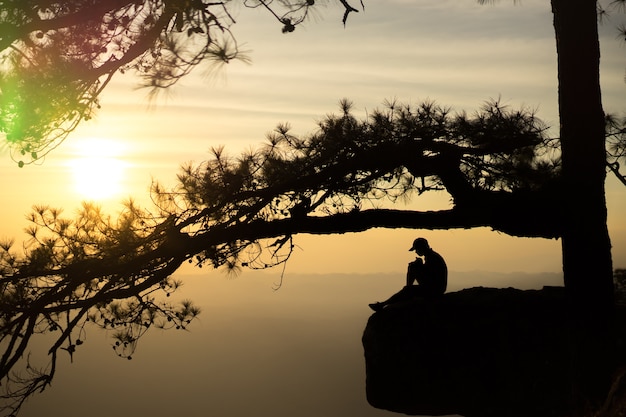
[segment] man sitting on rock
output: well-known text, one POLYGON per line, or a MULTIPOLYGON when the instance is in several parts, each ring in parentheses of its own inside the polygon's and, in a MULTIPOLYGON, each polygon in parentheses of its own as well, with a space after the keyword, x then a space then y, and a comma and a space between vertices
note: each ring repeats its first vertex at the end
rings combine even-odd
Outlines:
POLYGON ((439 297, 445 293, 447 285, 447 267, 443 257, 433 250, 429 245, 426 239, 422 238, 418 238, 414 240, 412 247, 408 251, 415 251, 419 257, 408 265, 406 285, 398 292, 385 301, 369 304, 374 311, 380 311, 388 305, 418 297, 430 299, 439 297))

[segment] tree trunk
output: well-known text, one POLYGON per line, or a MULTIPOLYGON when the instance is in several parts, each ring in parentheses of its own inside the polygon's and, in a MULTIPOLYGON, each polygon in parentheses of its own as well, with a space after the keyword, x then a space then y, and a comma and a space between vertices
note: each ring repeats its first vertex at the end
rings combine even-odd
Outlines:
POLYGON ((607 212, 604 185, 606 173, 605 131, 599 79, 599 67, 600 53, 595 0, 552 0, 558 62, 558 92, 564 192, 562 211, 564 226, 562 245, 564 284, 570 295, 571 313, 578 324, 572 335, 571 374, 573 407, 580 413, 586 408, 597 408, 607 394, 612 366, 611 320, 614 304, 614 293, 612 271, 611 248, 607 225, 607 212))
POLYGON ((604 113, 602 108, 599 77, 599 64, 600 54, 597 23, 596 0, 552 0, 558 60, 559 104, 564 189, 563 213, 565 225, 562 241, 564 283, 576 300, 584 314, 593 315, 612 305, 613 295, 611 248, 607 225, 607 214, 604 185, 606 173, 606 162, 604 128, 604 113))

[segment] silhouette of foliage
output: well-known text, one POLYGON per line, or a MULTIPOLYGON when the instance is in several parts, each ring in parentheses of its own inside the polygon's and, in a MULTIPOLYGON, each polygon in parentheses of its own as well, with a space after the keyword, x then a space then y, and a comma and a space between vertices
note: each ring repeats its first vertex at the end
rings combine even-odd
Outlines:
MULTIPOLYGON (((200 63, 223 64, 235 59, 249 60, 241 51, 231 31, 235 21, 229 10, 240 3, 249 8, 264 8, 283 26, 283 32, 290 32, 307 18, 310 8, 317 4, 311 0, 287 0, 275 1, 253 0, 216 2, 205 0, 117 0, 111 1, 89 0, 72 0, 60 2, 11 0, 2 2, 0 18, 0 129, 19 166, 38 160, 63 141, 82 120, 89 120, 99 107, 98 98, 115 73, 133 71, 138 75, 143 86, 150 88, 152 95, 174 84, 200 63)), ((344 0, 339 1, 345 10, 344 23, 349 13, 356 10, 344 0)))
MULTIPOLYGON (((301 233, 327 234, 360 231, 374 227, 440 229, 486 226, 516 236, 560 237, 562 232, 560 196, 561 167, 557 139, 547 137, 547 127, 530 109, 511 109, 493 100, 474 113, 453 113, 451 109, 429 101, 414 106, 390 101, 361 120, 354 116, 351 102, 342 99, 339 114, 331 114, 320 120, 317 131, 302 138, 292 134, 288 125, 278 125, 262 147, 231 158, 223 148, 214 148, 210 159, 201 164, 182 167, 177 187, 171 190, 153 183, 152 194, 155 205, 151 210, 139 208, 132 200, 115 220, 101 212, 99 208, 86 203, 74 219, 65 218, 59 210, 43 206, 34 208, 30 216, 29 239, 18 252, 12 240, 0 243, 0 341, 0 380, 4 388, 2 412, 16 412, 28 396, 46 387, 53 378, 59 351, 78 353, 90 326, 113 330, 113 347, 119 356, 131 358, 140 337, 151 327, 185 329, 200 311, 189 301, 172 303, 156 298, 159 293, 169 296, 181 284, 170 277, 185 262, 236 273, 243 268, 262 269, 286 263, 294 248, 294 235, 301 233), (414 201, 427 192, 446 192, 450 197, 450 206, 437 211, 398 210, 390 208, 396 201, 414 201), (48 365, 36 365, 28 352, 29 341, 38 334, 50 337, 48 365)), ((608 137, 622 138, 620 122, 607 123, 608 137)), ((611 158, 623 158, 618 142, 611 158)))
MULTIPOLYGON (((294 247, 295 233, 338 233, 381 227, 447 228, 486 225, 506 230, 501 216, 472 210, 479 203, 500 201, 502 210, 513 210, 516 194, 540 193, 558 174, 558 161, 547 158, 552 143, 545 135, 545 126, 529 110, 510 110, 493 101, 473 115, 451 113, 450 109, 428 102, 413 106, 391 103, 360 121, 351 112, 351 103, 343 100, 340 115, 329 115, 319 123, 318 131, 304 138, 295 137, 284 124, 268 135, 265 146, 235 158, 228 157, 223 149, 214 149, 212 158, 200 165, 183 167, 176 190, 167 190, 158 184, 153 184, 154 210, 139 209, 131 200, 116 220, 87 203, 74 219, 65 218, 59 209, 35 206, 30 216, 29 239, 19 252, 11 241, 0 244, 0 345, 0 378, 3 387, 1 412, 16 413, 28 396, 47 387, 53 378, 59 353, 65 350, 71 359, 85 342, 89 327, 114 330, 112 346, 117 354, 130 359, 141 336, 152 327, 185 329, 200 311, 189 301, 169 303, 166 297, 181 285, 170 277, 185 261, 235 272, 242 268, 266 268, 286 262, 294 247), (452 208, 438 212, 401 211, 384 208, 386 202, 416 198, 424 192, 445 190, 452 196, 452 208), (49 337, 48 365, 37 364, 29 352, 29 342, 36 336, 49 337), (166 302, 156 296, 164 293, 166 302)), ((557 237, 559 229, 545 224, 529 232, 557 237)))
POLYGON ((607 150, 607 165, 611 172, 620 180, 623 185, 626 185, 626 174, 623 174, 620 170, 620 161, 625 162, 626 160, 626 118, 620 118, 608 113, 606 116, 606 130, 607 142, 606 146, 607 150))
POLYGON ((157 299, 156 293, 160 292, 168 296, 181 284, 170 277, 171 269, 123 269, 131 263, 141 262, 139 257, 157 246, 158 230, 168 224, 166 219, 158 224, 158 218, 128 203, 127 209, 114 223, 94 206, 86 204, 75 220, 64 219, 58 210, 47 207, 35 207, 30 217, 29 241, 25 242, 24 252, 21 256, 15 251, 13 242, 3 242, 0 247, 0 344, 3 353, 0 359, 0 374, 4 391, 0 395, 0 412, 9 415, 18 411, 27 397, 46 388, 52 380, 59 351, 64 350, 72 357, 86 341, 86 330, 91 327, 113 330, 114 348, 119 356, 130 359, 140 337, 151 327, 185 329, 200 310, 190 302, 170 303, 157 299), (45 335, 50 342, 48 365, 42 366, 32 362, 28 349, 29 341, 40 335, 45 335), (15 366, 25 368, 21 371, 14 371, 15 366), (103 270, 103 262, 109 264, 103 270))
POLYGON ((214 150, 214 158, 197 167, 187 167, 179 177, 182 187, 179 194, 203 216, 210 216, 210 220, 232 224, 259 219, 267 221, 277 220, 290 216, 345 214, 377 206, 383 198, 391 202, 430 190, 447 190, 456 206, 470 207, 482 195, 496 196, 506 192, 537 189, 558 175, 559 160, 547 158, 552 151, 552 142, 544 137, 546 126, 529 110, 510 110, 496 102, 490 102, 474 115, 452 114, 449 109, 428 101, 415 107, 390 102, 384 111, 375 111, 367 120, 359 121, 350 112, 351 103, 342 101, 342 115, 326 117, 319 125, 319 131, 309 137, 299 138, 291 134, 287 125, 280 126, 269 136, 266 147, 234 159, 227 158, 222 148, 214 150))

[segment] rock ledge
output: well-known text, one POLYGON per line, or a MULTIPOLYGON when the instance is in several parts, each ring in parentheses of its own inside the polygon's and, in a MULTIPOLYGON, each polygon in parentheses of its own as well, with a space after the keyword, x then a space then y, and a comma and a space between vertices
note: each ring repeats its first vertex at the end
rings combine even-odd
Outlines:
POLYGON ((572 325, 568 317, 567 297, 562 287, 546 287, 541 290, 500 289, 477 287, 443 295, 441 299, 433 301, 419 300, 401 305, 390 306, 371 316, 363 335, 366 365, 366 386, 368 402, 374 407, 412 415, 435 415, 458 414, 466 416, 541 416, 552 417, 568 415, 572 408, 572 376, 571 336, 572 325))

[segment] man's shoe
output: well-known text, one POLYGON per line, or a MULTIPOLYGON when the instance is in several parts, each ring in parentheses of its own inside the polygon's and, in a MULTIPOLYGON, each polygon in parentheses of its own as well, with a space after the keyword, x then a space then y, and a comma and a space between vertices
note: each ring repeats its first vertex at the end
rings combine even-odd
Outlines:
POLYGON ((380 302, 375 303, 369 304, 369 307, 376 312, 380 311, 386 306, 382 303, 380 302))

